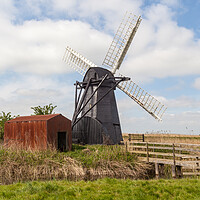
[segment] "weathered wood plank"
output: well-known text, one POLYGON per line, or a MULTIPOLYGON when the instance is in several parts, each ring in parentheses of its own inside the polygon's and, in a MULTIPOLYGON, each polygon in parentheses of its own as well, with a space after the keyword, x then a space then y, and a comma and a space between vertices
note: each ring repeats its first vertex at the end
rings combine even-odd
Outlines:
MULTIPOLYGON (((172 158, 171 160, 169 159, 151 158, 150 156, 149 161, 150 162, 155 163, 166 164, 170 165, 174 165, 174 161, 172 158)), ((200 161, 182 161, 176 160, 176 165, 181 166, 188 166, 194 168, 195 168, 196 164, 196 163, 200 163, 200 161)), ((138 157, 139 160, 144 161, 146 162, 147 160, 147 158, 145 157, 138 157)))
MULTIPOLYGON (((185 148, 175 147, 175 151, 179 151, 192 152, 199 153, 200 155, 200 149, 187 149, 185 148)), ((166 147, 158 146, 160 147, 156 146, 148 146, 148 150, 149 149, 165 150, 173 150, 173 147, 166 147)), ((146 149, 147 147, 147 146, 132 145, 128 144, 129 149, 131 148, 146 149)), ((146 143, 144 144, 146 145, 146 143)))
MULTIPOLYGON (((152 142, 148 142, 148 144, 155 145, 168 145, 172 146, 172 144, 174 144, 176 146, 195 146, 200 148, 200 144, 194 144, 182 143, 166 143, 152 142)), ((146 144, 146 142, 139 142, 131 141, 130 143, 142 144, 146 144)))
MULTIPOLYGON (((191 155, 187 154, 189 155, 185 154, 175 154, 175 157, 185 159, 199 159, 200 161, 200 155, 191 155)), ((169 153, 157 152, 150 152, 149 150, 149 155, 161 156, 166 157, 172 157, 173 155, 173 153, 169 153)), ((146 155, 146 151, 130 150, 132 151, 128 151, 132 153, 133 153, 146 155)))
POLYGON ((200 172, 183 172, 183 175, 186 176, 200 176, 200 172))
MULTIPOLYGON (((163 156, 173 156, 173 154, 172 153, 168 153, 156 152, 150 152, 149 150, 149 155, 163 156)), ((147 154, 147 152, 145 151, 135 151, 134 150, 130 151, 131 153, 142 154, 147 154)))

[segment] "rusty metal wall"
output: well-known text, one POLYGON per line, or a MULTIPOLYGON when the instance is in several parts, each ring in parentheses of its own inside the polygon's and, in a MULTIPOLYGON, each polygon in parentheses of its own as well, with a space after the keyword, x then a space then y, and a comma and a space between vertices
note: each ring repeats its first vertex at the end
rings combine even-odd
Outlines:
POLYGON ((68 119, 61 115, 58 116, 53 118, 51 118, 47 123, 47 130, 48 134, 47 138, 48 144, 52 144, 53 145, 57 148, 58 144, 57 135, 58 132, 66 132, 67 134, 67 139, 68 145, 67 143, 68 150, 71 150, 72 146, 72 137, 71 124, 71 120, 68 119))
POLYGON ((24 122, 10 122, 5 124, 4 139, 5 144, 11 146, 9 145, 14 145, 21 146, 26 148, 37 149, 43 149, 47 147, 47 136, 46 121, 26 121, 24 122))

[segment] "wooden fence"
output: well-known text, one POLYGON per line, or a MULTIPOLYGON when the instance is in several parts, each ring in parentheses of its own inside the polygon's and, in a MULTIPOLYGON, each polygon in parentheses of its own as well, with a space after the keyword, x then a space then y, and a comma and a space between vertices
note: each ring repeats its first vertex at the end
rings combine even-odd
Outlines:
POLYGON ((173 166, 172 167, 172 177, 180 177, 184 175, 188 176, 191 175, 200 175, 200 146, 199 144, 171 143, 165 143, 147 142, 143 142, 127 141, 126 144, 125 142, 127 151, 137 154, 140 160, 152 163, 155 163, 155 172, 157 177, 163 176, 162 175, 164 167, 165 164, 173 166))
POLYGON ((144 142, 144 134, 139 134, 135 133, 133 134, 128 134, 128 140, 130 141, 134 141, 132 140, 136 141, 139 141, 144 142))

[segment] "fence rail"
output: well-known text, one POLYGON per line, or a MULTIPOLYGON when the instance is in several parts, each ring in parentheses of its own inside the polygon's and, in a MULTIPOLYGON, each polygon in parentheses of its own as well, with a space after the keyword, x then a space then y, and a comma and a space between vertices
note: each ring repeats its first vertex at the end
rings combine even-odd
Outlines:
POLYGON ((130 140, 129 139, 126 143, 126 147, 127 151, 137 154, 139 159, 146 162, 155 163, 155 169, 158 176, 163 167, 164 163, 172 166, 172 176, 176 178, 178 173, 179 175, 177 176, 188 175, 200 175, 200 144, 196 144, 174 143, 166 143, 146 142, 142 142, 130 140))
POLYGON ((135 133, 133 134, 128 134, 128 141, 139 141, 144 142, 144 134, 139 134, 135 133))

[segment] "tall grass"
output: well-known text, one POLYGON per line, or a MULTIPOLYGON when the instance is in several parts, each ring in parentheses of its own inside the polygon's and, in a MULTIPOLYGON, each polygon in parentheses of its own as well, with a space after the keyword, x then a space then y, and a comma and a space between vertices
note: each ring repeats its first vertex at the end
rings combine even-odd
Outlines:
POLYGON ((109 177, 114 178, 130 178, 134 179, 143 178, 149 178, 149 173, 152 169, 152 166, 149 164, 143 163, 139 161, 136 156, 128 152, 126 152, 124 146, 120 145, 107 146, 101 145, 89 145, 85 146, 73 146, 77 149, 74 151, 66 153, 75 159, 80 162, 81 162, 84 167, 87 168, 87 173, 86 180, 93 180, 99 178, 109 177), (83 148, 80 152, 79 148, 83 148))
POLYGON ((6 148, 2 146, 0 148, 0 184, 10 184, 15 182, 33 180, 67 179, 70 180, 92 180, 105 177, 120 178, 130 178, 135 179, 148 177, 148 170, 152 169, 150 165, 138 162, 137 157, 132 156, 130 153, 126 152, 122 146, 102 146, 98 145, 90 146, 83 146, 73 145, 73 151, 69 152, 59 152, 54 148, 50 148, 46 150, 40 150, 36 151, 28 150, 24 150, 19 148, 13 147, 6 148))
POLYGON ((57 179, 66 178, 75 180, 77 178, 81 178, 84 174, 83 169, 78 162, 70 157, 68 157, 52 148, 44 151, 36 151, 26 150, 10 147, 12 148, 7 148, 1 147, 0 152, 0 184, 10 184, 14 182, 32 180, 43 180, 56 178, 57 179))

